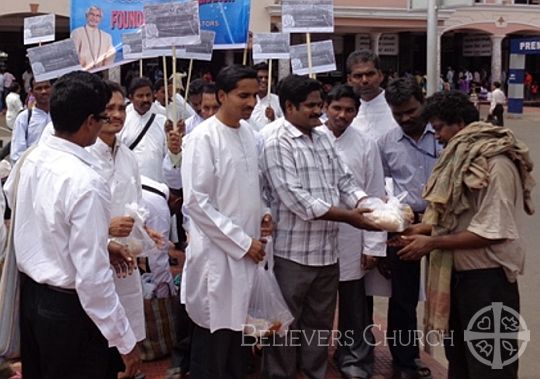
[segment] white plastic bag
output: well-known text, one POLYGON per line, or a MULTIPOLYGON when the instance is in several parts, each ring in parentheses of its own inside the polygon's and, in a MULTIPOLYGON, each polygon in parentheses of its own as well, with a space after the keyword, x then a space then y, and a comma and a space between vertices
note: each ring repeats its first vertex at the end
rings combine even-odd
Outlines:
POLYGON ((155 251, 156 247, 155 243, 149 236, 144 227, 146 219, 148 218, 150 212, 134 203, 125 204, 125 216, 128 216, 134 219, 134 224, 131 233, 126 237, 118 237, 112 238, 112 240, 121 244, 126 245, 130 253, 134 256, 144 255, 146 256, 155 251))
POLYGON ((414 214, 411 208, 406 204, 402 204, 401 201, 407 196, 407 192, 404 192, 396 196, 390 196, 386 204, 382 199, 375 197, 369 197, 363 200, 360 205, 361 207, 371 209, 372 212, 364 214, 366 218, 374 223, 381 229, 390 232, 403 232, 414 220, 414 214))
POLYGON ((265 259, 259 263, 255 275, 250 299, 247 319, 244 328, 244 334, 260 338, 276 333, 281 336, 284 336, 294 319, 282 295, 281 290, 273 272, 274 263, 273 256, 273 243, 271 238, 269 238, 266 245, 265 252, 266 252, 265 259))

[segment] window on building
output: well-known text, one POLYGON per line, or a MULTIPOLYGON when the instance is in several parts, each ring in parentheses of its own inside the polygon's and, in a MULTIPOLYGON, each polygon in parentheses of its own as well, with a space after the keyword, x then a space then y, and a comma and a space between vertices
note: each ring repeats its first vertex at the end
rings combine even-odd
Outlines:
POLYGON ((540 0, 514 0, 514 4, 534 5, 540 5, 540 0))

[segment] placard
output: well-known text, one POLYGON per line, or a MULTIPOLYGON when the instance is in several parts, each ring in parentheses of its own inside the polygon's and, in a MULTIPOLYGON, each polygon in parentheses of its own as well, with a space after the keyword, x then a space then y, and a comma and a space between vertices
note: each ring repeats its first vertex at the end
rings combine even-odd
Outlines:
POLYGON ((201 30, 201 36, 200 34, 201 43, 192 45, 188 45, 184 47, 180 53, 180 57, 187 59, 191 59, 207 61, 211 61, 214 47, 214 43, 216 34, 212 31, 201 30))
POLYGON ((24 19, 24 45, 42 43, 54 41, 55 37, 55 14, 48 14, 46 15, 35 16, 33 17, 28 17, 24 19))
POLYGON ((169 47, 175 45, 184 45, 197 44, 201 42, 200 35, 199 6, 198 1, 189 1, 185 2, 179 2, 160 4, 144 5, 145 29, 146 46, 151 48, 154 47, 169 47))
POLYGON ((130 33, 124 33, 122 36, 122 52, 125 59, 139 59, 143 58, 143 49, 142 30, 140 30, 130 33))
POLYGON ((27 50, 29 60, 35 80, 39 82, 56 78, 70 72, 82 69, 77 53, 74 42, 70 39, 68 39, 41 46, 35 47, 27 50))
POLYGON ((334 33, 334 11, 333 0, 282 0, 282 28, 284 33, 334 33))
MULTIPOLYGON (((334 50, 332 40, 325 40, 327 41, 314 42, 311 44, 312 56, 312 73, 319 73, 328 72, 336 70, 336 64, 334 50)), ((299 75, 305 75, 309 73, 308 61, 307 44, 303 44, 291 46, 290 52, 291 64, 293 73, 299 75)))
POLYGON ((253 58, 254 61, 271 59, 290 59, 290 34, 286 33, 253 33, 253 42, 252 46, 253 58))

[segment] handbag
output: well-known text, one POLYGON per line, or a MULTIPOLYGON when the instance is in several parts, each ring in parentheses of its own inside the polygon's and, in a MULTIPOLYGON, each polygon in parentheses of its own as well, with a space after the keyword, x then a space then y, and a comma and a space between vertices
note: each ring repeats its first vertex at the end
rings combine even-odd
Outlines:
MULTIPOLYGON (((139 345, 141 361, 151 361, 166 356, 170 354, 176 342, 176 324, 178 315, 180 311, 179 306, 178 296, 171 292, 167 283, 161 283, 161 285, 166 285, 169 289, 169 296, 162 298, 153 297, 148 299, 143 299, 144 307, 146 337, 139 345)), ((146 259, 146 272, 150 272, 147 257, 146 259)))
POLYGON ((34 146, 25 152, 21 158, 16 171, 11 173, 15 175, 14 190, 13 207, 5 254, 0 280, 0 358, 6 358, 11 359, 20 357, 20 326, 19 322, 20 310, 20 274, 17 267, 14 244, 13 245, 17 191, 19 186, 20 172, 25 159, 34 148, 34 146))

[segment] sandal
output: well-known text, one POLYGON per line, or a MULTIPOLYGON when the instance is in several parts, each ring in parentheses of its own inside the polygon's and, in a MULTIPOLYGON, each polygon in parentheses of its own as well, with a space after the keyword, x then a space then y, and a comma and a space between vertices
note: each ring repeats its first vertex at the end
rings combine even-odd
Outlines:
POLYGON ((395 379, 432 379, 431 371, 428 367, 422 366, 424 367, 418 367, 415 369, 395 369, 392 378, 395 379))

